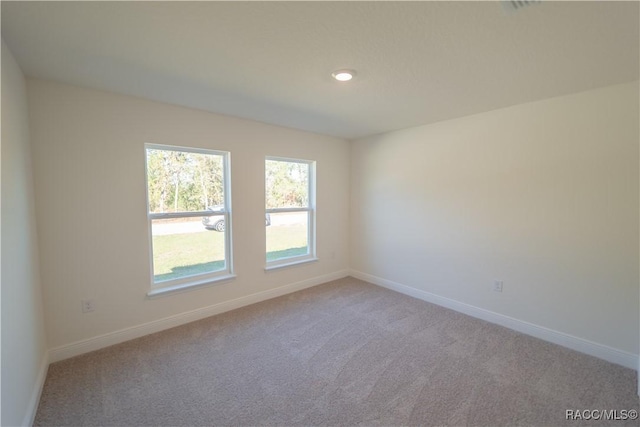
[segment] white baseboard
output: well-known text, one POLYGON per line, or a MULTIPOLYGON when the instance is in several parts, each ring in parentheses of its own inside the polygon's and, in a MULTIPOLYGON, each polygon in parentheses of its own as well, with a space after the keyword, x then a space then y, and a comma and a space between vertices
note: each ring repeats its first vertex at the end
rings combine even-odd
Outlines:
POLYGON ((66 345, 50 349, 49 356, 51 363, 93 351, 116 344, 178 326, 218 314, 277 297, 334 280, 349 276, 349 270, 339 270, 339 271, 256 293, 176 315, 120 330, 95 337, 79 341, 66 345))
POLYGON ((428 292, 375 276, 351 269, 350 275, 361 280, 405 294, 467 315, 500 325, 519 332, 565 347, 635 370, 639 369, 639 359, 638 355, 580 338, 487 310, 428 292))
POLYGON ((49 352, 46 350, 42 356, 40 367, 36 381, 33 388, 30 400, 29 400, 26 413, 22 423, 23 426, 32 426, 34 422, 46 378, 49 365, 49 352))

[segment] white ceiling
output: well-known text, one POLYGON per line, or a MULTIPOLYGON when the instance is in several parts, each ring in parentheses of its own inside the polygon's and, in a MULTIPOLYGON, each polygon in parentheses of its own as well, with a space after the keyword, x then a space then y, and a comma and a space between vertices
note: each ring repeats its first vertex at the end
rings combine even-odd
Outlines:
POLYGON ((2 36, 28 76, 92 87, 344 138, 354 138, 439 121, 526 102, 639 79, 639 11, 638 2, 542 2, 508 15, 498 2, 44 2, 2 2, 2 36), (354 68, 359 74, 351 83, 332 82, 330 73, 339 68, 354 68))

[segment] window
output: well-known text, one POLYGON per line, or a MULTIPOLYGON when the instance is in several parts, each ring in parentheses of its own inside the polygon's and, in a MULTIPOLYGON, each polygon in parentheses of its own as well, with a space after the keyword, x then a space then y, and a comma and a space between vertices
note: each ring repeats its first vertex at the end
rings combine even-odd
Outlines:
POLYGON ((271 225, 266 228, 266 261, 268 269, 315 260, 315 162, 311 161, 268 157, 265 162, 265 194, 267 219, 271 225))
POLYGON ((207 150, 146 144, 147 206, 151 240, 151 252, 152 288, 149 296, 232 277, 231 247, 230 242, 231 230, 229 178, 229 153, 207 150))

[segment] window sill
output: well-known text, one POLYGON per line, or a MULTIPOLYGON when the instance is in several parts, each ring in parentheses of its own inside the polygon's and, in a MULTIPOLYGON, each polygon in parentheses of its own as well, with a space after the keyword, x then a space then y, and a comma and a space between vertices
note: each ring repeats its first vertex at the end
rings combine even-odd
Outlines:
POLYGON ((198 280, 167 286, 160 288, 151 289, 147 294, 147 297, 151 299, 177 293, 189 291, 213 285, 232 280, 237 276, 234 274, 227 274, 229 275, 220 276, 198 280))
POLYGON ((315 262, 319 260, 317 257, 310 257, 312 258, 307 258, 300 260, 291 260, 293 261, 278 264, 270 265, 265 266, 264 270, 266 271, 270 271, 289 267, 308 263, 315 262))

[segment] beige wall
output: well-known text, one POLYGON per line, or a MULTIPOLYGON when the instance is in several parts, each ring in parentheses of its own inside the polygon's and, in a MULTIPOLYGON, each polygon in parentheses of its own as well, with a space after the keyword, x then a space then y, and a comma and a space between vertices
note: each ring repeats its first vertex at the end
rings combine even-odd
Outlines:
POLYGON ((349 144, 343 140, 125 96, 49 82, 29 80, 29 95, 38 216, 40 226, 41 264, 46 311, 48 345, 53 348, 293 283, 337 272, 348 268, 349 144), (146 296, 150 283, 148 235, 145 193, 144 146, 146 142, 231 151, 235 270, 237 278, 230 282, 150 300, 146 296), (261 219, 264 214, 264 159, 267 155, 317 160, 317 262, 265 273, 264 269, 265 231, 261 219), (94 313, 81 314, 80 300, 87 297, 95 298, 97 309, 94 313))
POLYGON ((38 253, 28 121, 26 85, 23 74, 7 46, 2 40, 2 104, 1 191, 2 195, 1 210, 1 280, 2 284, 1 323, 1 373, 2 377, 1 404, 1 422, 2 426, 29 424, 37 403, 40 383, 46 363, 46 342, 44 330, 42 301, 38 260, 38 253))
POLYGON ((637 82, 527 104, 354 141, 351 153, 351 266, 355 270, 638 355, 639 278, 638 265, 638 86, 637 82), (493 281, 504 280, 504 293, 492 292, 493 281))

